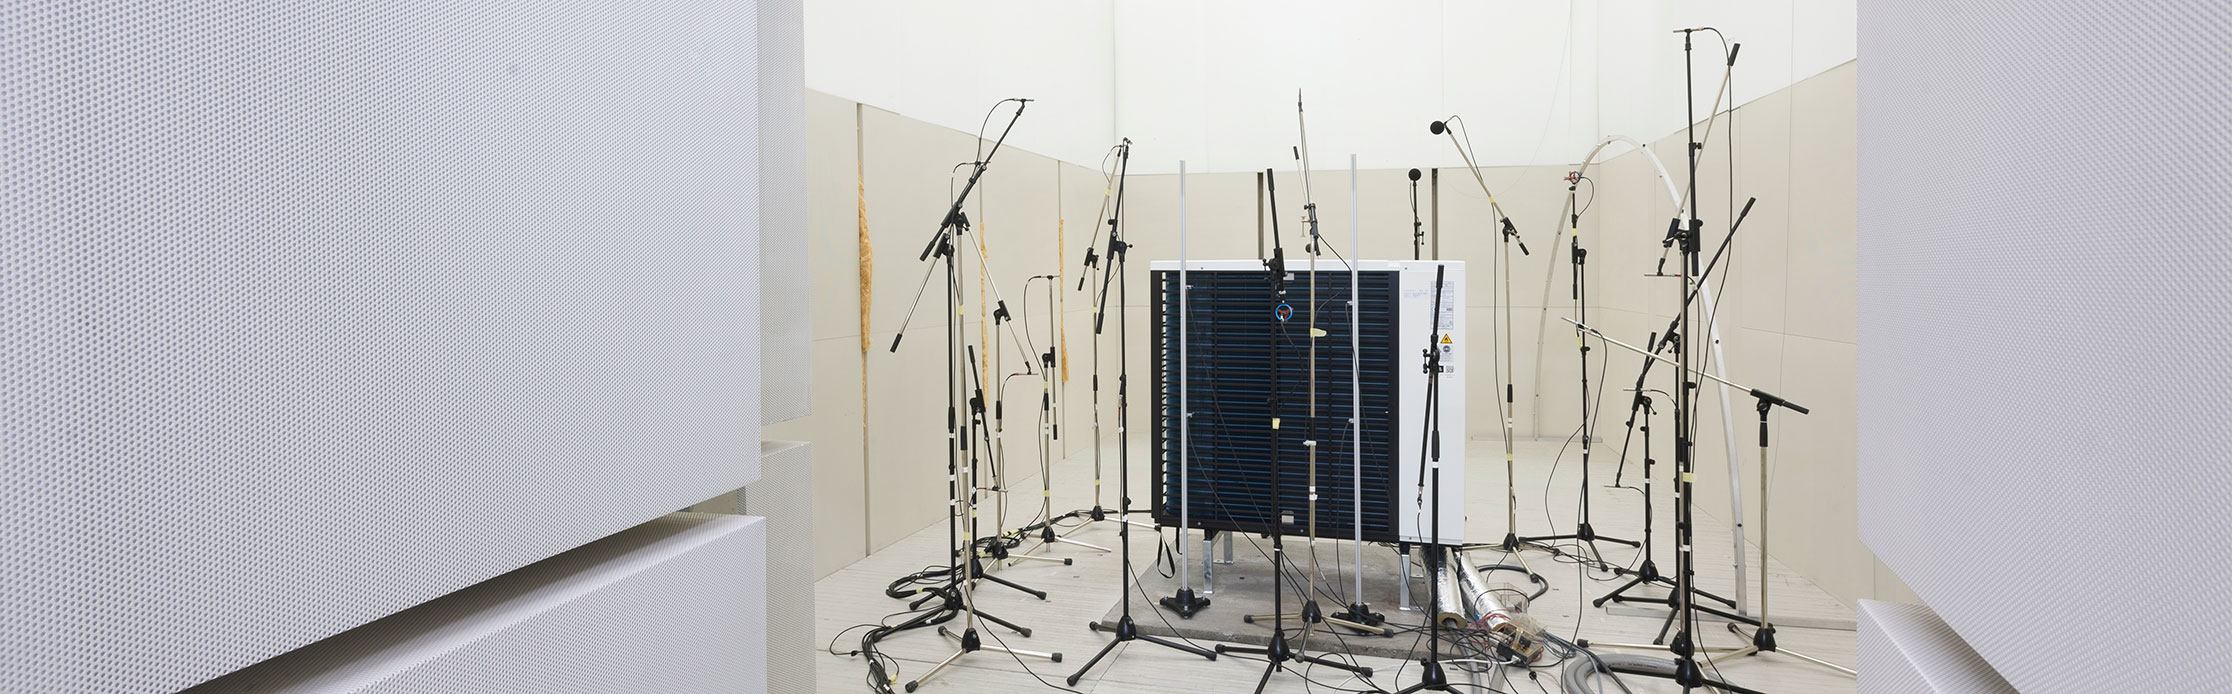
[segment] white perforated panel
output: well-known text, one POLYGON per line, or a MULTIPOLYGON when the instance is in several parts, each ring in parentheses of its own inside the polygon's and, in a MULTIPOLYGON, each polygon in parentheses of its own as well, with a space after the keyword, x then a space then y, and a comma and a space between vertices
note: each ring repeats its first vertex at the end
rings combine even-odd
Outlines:
POLYGON ((2232 692, 2232 603, 2225 600, 2232 561, 2220 548, 2232 533, 2232 436, 2226 436, 2232 361, 2223 343, 2232 330, 2232 195, 2232 61, 2232 6, 2218 0, 2041 0, 1949 3, 1918 0, 1876 0, 1860 6, 1859 115, 1860 527, 1866 544, 2008 681, 2023 692, 2232 692), (2117 667, 2071 653, 2080 644, 2170 644, 2193 656, 2162 667, 2117 667), (2096 608, 2088 598, 2106 589, 2119 597, 2096 608))
POLYGON ((192 694, 446 694, 450 693, 595 694, 618 692, 735 692, 805 691, 768 688, 763 663, 747 656, 762 651, 767 617, 762 604, 766 524, 762 518, 701 514, 674 514, 195 687, 192 694))
POLYGON ((727 1, 340 3, 102 1, 0 3, 0 139, 0 413, 0 691, 169 692, 462 588, 749 482, 757 476, 757 170, 753 3, 727 1))
POLYGON ((1948 626, 1924 606, 1861 599, 1857 605, 1859 673, 1858 691, 1862 694, 2015 694, 2015 690, 1948 626))
POLYGON ((770 424, 806 416, 810 410, 812 369, 810 363, 811 287, 809 269, 805 137, 805 89, 803 81, 803 0, 759 0, 759 99, 761 252, 760 303, 773 309, 761 312, 762 356, 762 424, 770 424))
POLYGON ((812 525, 814 492, 812 444, 799 441, 763 441, 763 478, 742 490, 736 510, 747 515, 764 517, 768 528, 766 570, 769 587, 765 597, 768 618, 767 663, 771 692, 815 692, 818 643, 815 638, 815 554, 812 525))

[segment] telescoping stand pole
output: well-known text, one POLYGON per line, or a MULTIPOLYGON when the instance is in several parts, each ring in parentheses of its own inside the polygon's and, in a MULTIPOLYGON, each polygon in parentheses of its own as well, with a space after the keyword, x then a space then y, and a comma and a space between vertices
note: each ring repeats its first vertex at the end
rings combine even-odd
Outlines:
MULTIPOLYGON (((1087 626, 1094 631, 1111 630, 1115 637, 1065 682, 1073 686, 1090 670, 1120 645, 1132 641, 1152 643, 1214 660, 1217 653, 1139 633, 1131 613, 1132 569, 1129 539, 1131 523, 1119 524, 1120 579, 1119 584, 1121 615, 1113 630, 1091 621, 1087 626)), ((1100 306, 1095 313, 1095 335, 1099 336, 1105 324, 1108 283, 1113 279, 1117 286, 1119 312, 1125 307, 1127 282, 1122 268, 1128 256, 1128 246, 1122 237, 1120 220, 1124 211, 1124 185, 1130 150, 1128 138, 1121 147, 1114 213, 1111 218, 1107 262, 1103 267, 1100 306)), ((1119 477, 1119 518, 1129 515, 1128 454, 1128 371, 1126 326, 1129 322, 1127 314, 1118 319, 1119 371, 1117 379, 1117 422, 1119 477)))
POLYGON ((1190 408, 1190 341, 1189 328, 1191 320, 1190 277, 1187 265, 1187 217, 1185 187, 1186 165, 1182 160, 1179 165, 1179 260, 1178 283, 1179 408, 1178 413, 1180 440, 1178 459, 1179 497, 1178 501, 1179 515, 1177 550, 1180 587, 1173 596, 1162 598, 1159 603, 1187 620, 1210 605, 1210 600, 1195 593, 1191 586, 1191 571, 1188 535, 1191 531, 1190 518, 1190 465, 1191 459, 1190 420, 1193 414, 1190 408))
MULTIPOLYGON (((1364 507, 1362 493, 1362 438, 1360 318, 1360 273, 1355 258, 1361 258, 1360 235, 1358 223, 1357 158, 1353 153, 1350 158, 1351 199, 1349 208, 1351 215, 1351 252, 1349 262, 1349 340, 1351 363, 1350 414, 1349 419, 1351 470, 1351 543, 1353 572, 1351 601, 1343 611, 1332 615, 1331 619, 1378 628, 1384 621, 1384 616, 1371 611, 1364 595, 1362 513, 1364 507)), ((1417 170, 1413 169, 1414 220, 1417 170)), ((1383 629, 1377 633, 1384 635, 1390 633, 1383 629)), ((1407 571, 1407 561, 1400 571, 1407 571)))
MULTIPOLYGON (((1759 544, 1762 559, 1759 563, 1759 609, 1756 615, 1760 623, 1750 638, 1751 644, 1734 652, 1708 659, 1708 663, 1717 663, 1727 658, 1764 653, 1777 653, 1856 677, 1856 671, 1818 658, 1779 648, 1775 638, 1776 630, 1769 620, 1768 604, 1769 600, 1767 549, 1770 532, 1768 520, 1769 478, 1768 471, 1769 415, 1774 406, 1781 405, 1801 414, 1809 413, 1807 409, 1753 390, 1757 401, 1755 408, 1759 416, 1760 481, 1760 500, 1761 506, 1759 544)), ((1730 622, 1728 629, 1739 636, 1744 635, 1738 623, 1730 622)))
POLYGON ((1434 311, 1429 315, 1430 335, 1424 351, 1424 370, 1427 376, 1426 407, 1421 455, 1421 486, 1416 493, 1432 495, 1429 545, 1426 549, 1428 576, 1437 578, 1429 581, 1429 597, 1426 617, 1429 627, 1429 654, 1421 663, 1422 669, 1419 681, 1397 693, 1404 694, 1420 691, 1454 691, 1439 660, 1440 618, 1438 613, 1440 582, 1438 578, 1441 564, 1455 558, 1441 543, 1441 492, 1439 376, 1443 369, 1439 341, 1442 336, 1441 301, 1447 265, 1437 264, 1434 291, 1434 311))

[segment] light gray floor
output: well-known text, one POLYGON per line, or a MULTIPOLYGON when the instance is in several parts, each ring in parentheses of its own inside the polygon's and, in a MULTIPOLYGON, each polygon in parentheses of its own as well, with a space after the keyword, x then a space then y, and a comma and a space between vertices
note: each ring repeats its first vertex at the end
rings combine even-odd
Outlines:
MULTIPOLYGON (((998 575, 1051 593, 1045 602, 989 583, 977 593, 980 608, 1035 630, 1030 639, 996 628, 983 629, 987 643, 1065 654, 1060 665, 990 652, 973 653, 923 685, 922 692, 1050 692, 1031 673, 1057 686, 1109 639, 1085 628, 1116 604, 1119 566, 1115 556, 1067 546, 1049 554, 1076 558, 1074 566, 1028 563, 997 569, 998 575)), ((906 608, 881 592, 892 578, 941 562, 948 543, 944 519, 817 582, 817 634, 824 645, 841 630, 906 608)), ((1225 656, 1214 662, 1150 644, 1133 643, 1119 649, 1078 683, 1075 690, 1100 694, 1252 691, 1263 664, 1225 656)), ((1587 581, 1575 566, 1529 552, 1525 560, 1553 586, 1530 611, 1560 634, 1604 642, 1648 643, 1662 622, 1633 608, 1598 609, 1585 603, 1621 583, 1587 581)), ((1721 677, 1748 688, 1777 692, 1852 692, 1852 677, 1773 654, 1725 661, 1716 668, 1721 677)), ((1467 446, 1468 535, 1474 539, 1501 538, 1506 522, 1502 442, 1473 440, 1467 446)), ((1774 615, 1805 623, 1850 625, 1853 611, 1778 562, 1769 564, 1774 615)), ((1544 492, 1560 442, 1522 441, 1517 446, 1520 532, 1547 535, 1553 530, 1543 512, 1544 492)), ((1728 595, 1734 572, 1727 524, 1703 508, 1698 515, 1698 574, 1700 587, 1728 595)), ((900 660, 902 685, 954 651, 953 644, 929 628, 893 636, 881 645, 883 652, 900 660)), ((1855 663, 1855 632, 1780 625, 1781 646, 1851 668, 1855 663)), ((1599 533, 1640 537, 1641 495, 1598 487, 1592 493, 1599 533)), ((1091 506, 1091 454, 1083 452, 1052 468, 1056 511, 1091 506)), ((821 692, 865 692, 866 665, 860 658, 816 654, 821 692)), ((1577 452, 1568 451, 1547 499, 1561 530, 1568 530, 1577 494, 1577 452)), ((1416 665, 1366 656, 1357 660, 1380 670, 1370 682, 1389 691, 1415 681, 1416 665)), ((1037 512, 1036 474, 1013 481, 1008 525, 1020 525, 1037 512)), ((1131 553, 1141 575, 1154 571, 1156 534, 1135 529, 1131 553)), ((1335 670, 1319 668, 1301 673, 1319 685, 1365 690, 1363 683, 1335 670)), ((1117 525, 1102 522, 1071 537, 1106 546, 1118 543, 1117 525)), ((1673 513, 1669 485, 1659 484, 1655 501, 1660 533, 1671 533, 1673 513)), ((1271 692, 1332 691, 1308 685, 1295 673, 1274 674, 1271 692)), ((1148 502, 1143 446, 1134 445, 1134 502, 1148 502)), ((1711 647, 1744 645, 1717 623, 1705 623, 1702 637, 1711 647)), ((1628 677, 1636 692, 1679 692, 1661 681, 1628 677)), ((1591 470, 1596 485, 1610 480, 1615 463, 1604 455, 1591 470)), ((1108 506, 1113 507, 1116 479, 1113 450, 1107 454, 1108 506)), ((1135 591, 1135 617, 1146 622, 1160 619, 1135 591)), ((1661 534, 1657 561, 1671 570, 1670 535, 1661 534)), ((1607 558, 1628 564, 1634 550, 1606 545, 1607 558)), ((1505 691, 1543 692, 1521 675, 1505 691)), ((1307 565, 1302 541, 1289 541, 1290 556, 1307 565)), ((858 629, 836 644, 840 653, 857 647, 858 629)), ((1320 560, 1330 568, 1335 545, 1323 542, 1320 560)), ((1556 692, 1556 682, 1545 672, 1540 685, 1556 692)), ((1752 590, 1756 600, 1756 564, 1752 564, 1752 590)), ((1242 540, 1238 552, 1256 551, 1242 540)), ((1218 580, 1241 580, 1226 572, 1218 580)))

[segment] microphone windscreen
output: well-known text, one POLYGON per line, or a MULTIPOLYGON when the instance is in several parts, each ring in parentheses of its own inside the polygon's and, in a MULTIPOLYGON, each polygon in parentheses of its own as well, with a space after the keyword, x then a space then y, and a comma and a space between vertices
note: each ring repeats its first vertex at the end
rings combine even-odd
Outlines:
POLYGON ((1439 135, 1444 133, 1446 129, 1445 125, 1443 121, 1433 121, 1430 125, 1430 132, 1435 135, 1439 135))
POLYGON ((1414 182, 1420 180, 1422 175, 1421 170, 1413 168, 1408 171, 1408 176, 1409 180, 1414 182))

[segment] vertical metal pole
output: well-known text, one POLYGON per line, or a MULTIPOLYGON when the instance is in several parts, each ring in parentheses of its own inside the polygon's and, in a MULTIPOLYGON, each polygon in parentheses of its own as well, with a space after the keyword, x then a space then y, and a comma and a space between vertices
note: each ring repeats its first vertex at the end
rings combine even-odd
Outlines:
POLYGON ((1178 227, 1179 289, 1179 342, 1180 364, 1179 374, 1180 410, 1179 422, 1181 445, 1179 453, 1180 518, 1178 548, 1180 563, 1181 595, 1190 593, 1190 554, 1186 537, 1190 532, 1190 382, 1190 342, 1188 338, 1188 325, 1190 321, 1190 283, 1187 266, 1186 162, 1180 161, 1178 195, 1179 203, 1178 227))
MULTIPOLYGON (((1353 604, 1364 605, 1362 548, 1364 543, 1361 533, 1361 448, 1360 345, 1360 282, 1357 263, 1361 257, 1358 224, 1357 156, 1352 153, 1350 170, 1351 194, 1351 235, 1349 312, 1351 321, 1350 339, 1351 347, 1351 397, 1352 411, 1349 421, 1352 433, 1352 510, 1353 604)), ((1361 619, 1365 615, 1354 615, 1361 619)))

